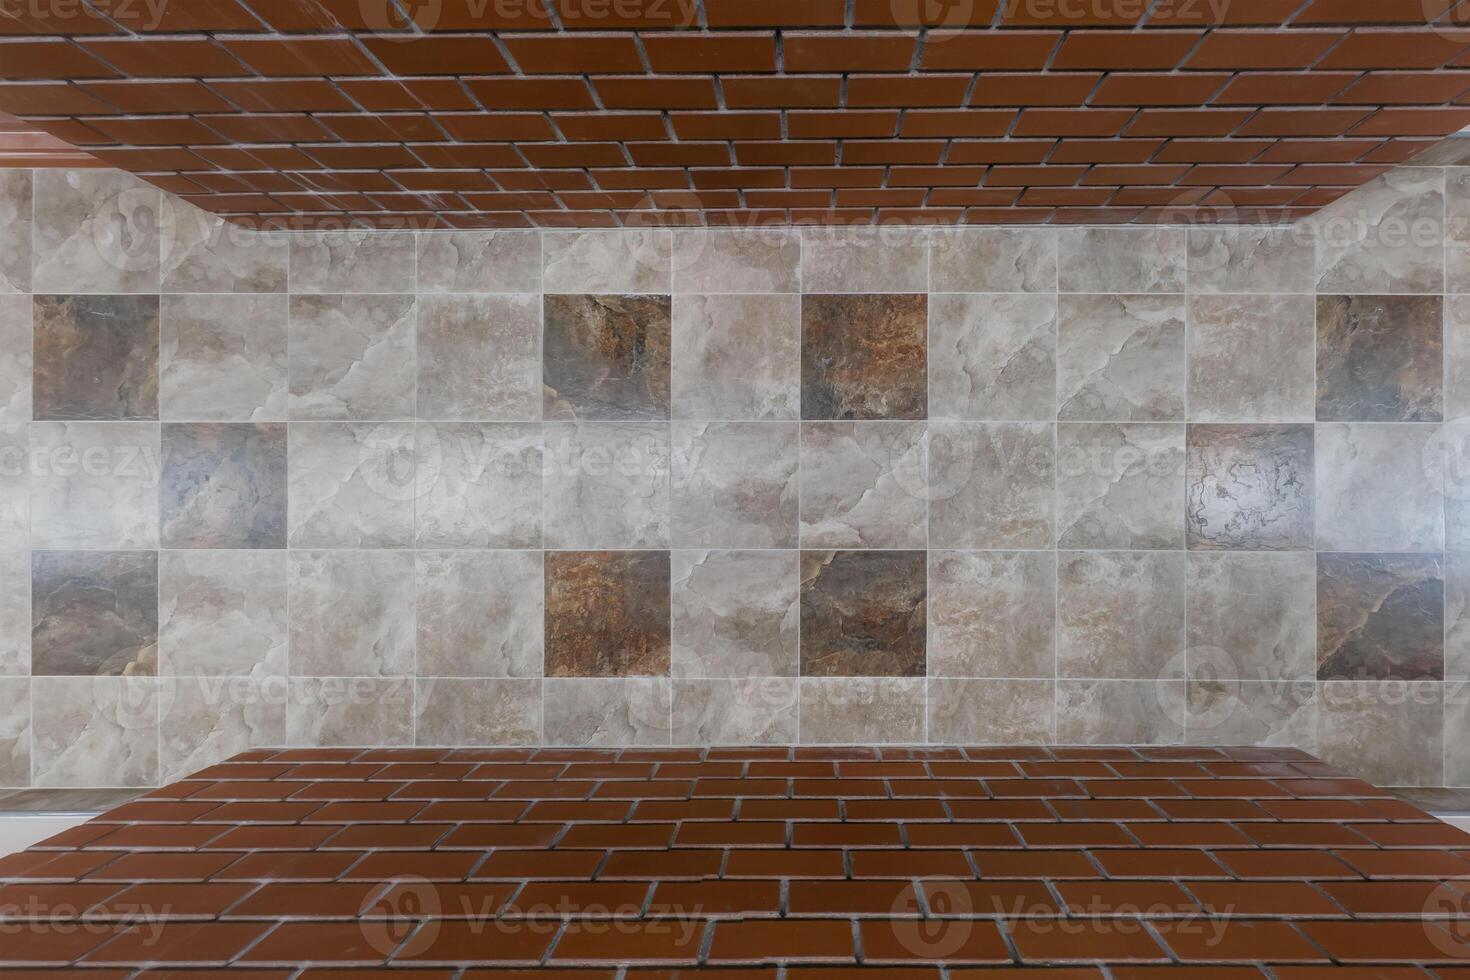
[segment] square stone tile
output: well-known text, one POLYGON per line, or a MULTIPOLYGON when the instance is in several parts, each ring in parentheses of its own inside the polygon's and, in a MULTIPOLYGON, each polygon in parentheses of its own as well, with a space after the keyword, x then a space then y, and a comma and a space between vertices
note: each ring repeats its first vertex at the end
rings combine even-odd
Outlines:
POLYGON ((1186 378, 1185 305, 1183 297, 1130 295, 1087 295, 1059 297, 1057 397, 1058 418, 1067 421, 1183 421, 1186 378))
POLYGON ((670 293, 672 238, 667 230, 652 228, 631 229, 552 232, 542 233, 543 287, 546 293, 670 293))
POLYGON ((1443 739, 1445 747, 1444 781, 1447 786, 1456 787, 1470 786, 1470 699, 1460 697, 1446 699, 1444 710, 1444 724, 1443 739))
POLYGON ((1058 230, 1058 288, 1064 292, 1089 293, 1183 293, 1186 273, 1186 240, 1184 228, 1127 228, 1095 227, 1091 228, 1064 228, 1058 230))
POLYGON ((793 744, 798 738, 798 679, 791 677, 673 679, 672 684, 672 742, 677 745, 748 745, 793 744))
POLYGON ((1062 548, 1177 549, 1184 545, 1185 426, 1181 424, 1064 423, 1057 426, 1057 502, 1058 546, 1062 548))
POLYGON ((1441 297, 1369 296, 1319 296, 1317 300, 1317 419, 1327 421, 1410 422, 1440 421, 1443 417, 1443 301, 1441 297))
POLYGON ((344 293, 412 293, 415 287, 416 241, 413 233, 365 233, 355 232, 308 232, 290 236, 290 288, 293 293, 339 294, 344 293))
POLYGON ((801 674, 806 677, 922 677, 925 673, 927 569, 924 551, 803 551, 801 555, 801 674))
POLYGON ((1292 746, 1314 754, 1318 752, 1318 708, 1317 685, 1314 681, 1276 682, 1253 682, 1226 680, 1190 681, 1187 686, 1187 716, 1186 739, 1190 744, 1233 746, 1292 746))
POLYGON ((801 277, 803 290, 809 293, 877 293, 924 292, 927 287, 927 234, 923 228, 893 225, 874 228, 823 227, 802 229, 801 277))
POLYGON ((1444 634, 1445 656, 1445 679, 1453 681, 1470 681, 1470 553, 1452 552, 1444 556, 1445 574, 1445 630, 1444 634))
POLYGON ((1442 238, 1443 234, 1445 171, 1438 168, 1399 167, 1356 189, 1353 193, 1316 213, 1310 220, 1317 233, 1318 291, 1338 293, 1438 293, 1444 289, 1442 238))
POLYGON ((1441 721, 1444 703, 1444 685, 1434 682, 1329 681, 1319 685, 1319 754, 1322 760, 1381 786, 1444 786, 1444 734, 1441 721))
POLYGON ((926 681, 918 678, 882 677, 803 677, 800 682, 800 742, 807 744, 915 744, 923 741, 926 718, 926 681))
POLYGON ((190 423, 164 425, 162 438, 161 535, 164 548, 282 548, 286 547, 287 468, 287 427, 283 424, 190 423))
POLYGON ((34 306, 34 355, 33 396, 35 417, 39 420, 142 420, 158 418, 159 302, 157 297, 131 296, 36 296, 34 306))
POLYGON ((1445 574, 1441 557, 1431 555, 1321 554, 1317 558, 1317 676, 1323 680, 1442 680, 1445 676, 1445 574))
POLYGON ((544 683, 545 744, 553 746, 634 746, 669 745, 671 738, 671 690, 668 678, 633 677, 629 678, 548 678, 544 683))
POLYGON ((419 551, 416 555, 416 588, 417 674, 430 677, 505 677, 540 678, 543 664, 543 557, 540 551, 419 551))
POLYGON ((535 231, 456 231, 420 233, 417 238, 417 285, 419 293, 537 293, 541 287, 541 235, 535 231))
POLYGON ((30 425, 31 544, 36 548, 109 550, 159 547, 159 491, 161 472, 160 428, 157 423, 46 422, 30 425))
POLYGON ((34 171, 33 291, 40 293, 156 293, 160 286, 161 246, 159 216, 163 210, 164 193, 133 175, 115 169, 43 169, 34 171))
POLYGON ((1180 552, 1063 552, 1058 557, 1058 625, 1057 658, 1059 676, 1076 678, 1159 679, 1182 676, 1185 635, 1185 555, 1180 552))
POLYGON ((0 173, 0 257, 0 293, 24 294, 31 292, 33 211, 33 173, 26 169, 8 169, 0 173))
POLYGON ((591 677, 668 676, 670 669, 670 554, 665 551, 547 552, 545 563, 545 672, 547 677, 591 677))
POLYGON ((31 680, 27 677, 0 677, 0 786, 15 788, 28 787, 31 781, 32 747, 31 680))
POLYGON ((160 217, 163 239, 167 244, 163 256, 163 291, 169 293, 285 293, 288 286, 289 234, 277 231, 265 231, 234 224, 173 197, 168 197, 160 217))
POLYGON ((396 423, 295 423, 290 426, 288 452, 289 477, 288 484, 289 545, 302 548, 408 547, 413 540, 415 501, 419 481, 413 422, 396 423))
POLYGON ((1314 303, 1309 295, 1207 295, 1190 297, 1188 310, 1189 412, 1191 421, 1210 422, 1265 421, 1311 421, 1314 417, 1314 303))
POLYGON ((415 700, 415 744, 426 746, 495 746, 540 744, 542 731, 542 682, 538 679, 495 679, 434 677, 417 680, 415 700))
POLYGON ((675 547, 789 548, 796 547, 798 488, 798 422, 675 422, 672 427, 672 536, 675 547))
POLYGON ((673 231, 673 289, 675 293, 797 293, 800 289, 801 236, 794 229, 768 226, 754 229, 724 230, 701 228, 673 231))
POLYGON ((1314 490, 1318 471, 1314 471, 1314 436, 1313 425, 1192 425, 1187 428, 1186 525, 1189 548, 1229 550, 1310 550, 1313 545, 1314 490))
POLYGON ((539 420, 541 413, 541 300, 536 294, 427 296, 419 299, 417 345, 418 371, 418 416, 427 419, 498 420, 539 420))
POLYGON ((800 555, 794 551, 744 551, 674 550, 671 557, 672 671, 675 678, 717 677, 726 678, 756 678, 770 676, 793 676, 797 673, 800 620, 800 555))
POLYGON ((1445 415, 1447 419, 1456 420, 1470 416, 1470 296, 1446 296, 1444 302, 1445 306, 1444 331, 1445 365, 1444 389, 1445 415))
POLYGON ((294 746, 387 747, 413 745, 415 682, 413 678, 343 677, 292 677, 287 708, 287 744, 294 746))
POLYGON ((14 550, 27 548, 30 540, 31 511, 30 500, 30 482, 31 478, 29 426, 24 424, 0 424, 0 550, 14 550))
POLYGON ((1319 550, 1372 552, 1385 551, 1428 552, 1442 551, 1445 543, 1445 509, 1438 460, 1424 452, 1438 428, 1432 425, 1319 423, 1316 427, 1316 546, 1319 550))
POLYGON ((159 615, 160 673, 164 675, 267 678, 284 676, 287 671, 288 560, 284 551, 165 551, 160 554, 159 615))
POLYGON ((926 367, 927 297, 921 294, 808 295, 802 298, 801 398, 803 419, 925 419, 927 412, 926 367))
POLYGON ((1315 285, 1315 238, 1297 226, 1281 227, 1223 226, 1190 228, 1188 232, 1188 278, 1190 291, 1200 293, 1310 293, 1315 285))
POLYGON ((795 419, 800 416, 800 385, 801 298, 794 295, 687 295, 676 295, 672 301, 672 406, 674 418, 700 420, 795 419))
POLYGON ((291 419, 296 420, 396 420, 415 416, 416 373, 415 364, 415 297, 407 295, 341 296, 293 295, 290 304, 289 346, 291 419))
POLYGON ((1050 421, 1056 414, 1056 375, 1057 303, 1054 295, 1005 293, 967 294, 937 294, 930 297, 929 345, 932 355, 929 359, 930 414, 932 418, 991 420, 1050 421))
POLYGON ((1052 293, 1057 284, 1057 233, 1051 228, 963 228, 935 228, 930 241, 929 288, 936 292, 974 293, 1052 293))
POLYGON ((668 423, 633 422, 552 423, 545 426, 545 546, 549 548, 630 548, 667 547, 670 540, 670 432, 668 423))
POLYGON ((929 541, 953 548, 1046 549, 1054 544, 1055 425, 1040 423, 945 423, 930 423, 929 541))
POLYGON ((1052 680, 932 678, 928 687, 928 737, 931 742, 974 745, 997 744, 1005 745, 1048 744, 1054 742, 1056 683, 1052 680))
POLYGON ((32 419, 33 339, 32 323, 33 303, 30 295, 0 295, 0 423, 28 422, 32 419))
MULTIPOLYGON (((30 600, 31 556, 25 551, 0 551, 0 676, 25 676, 31 674, 31 604, 30 600)), ((793 553, 791 560, 794 569, 796 559, 793 553)))
POLYGON ((548 419, 637 420, 666 419, 670 416, 671 354, 671 310, 669 297, 646 295, 547 295, 544 300, 543 360, 544 416, 548 419))
POLYGON ((1312 553, 1262 553, 1194 552, 1188 556, 1187 589, 1188 641, 1191 677, 1259 682, 1316 678, 1316 563, 1312 553))
POLYGON ((36 677, 31 683, 34 787, 153 787, 159 783, 159 689, 156 677, 36 677))
POLYGON ((158 558, 155 552, 37 552, 32 554, 32 674, 39 676, 143 676, 157 673, 158 641, 158 558))
POLYGON ((413 674, 415 644, 414 555, 403 551, 291 551, 289 567, 289 671, 294 676, 351 677, 395 677, 413 674))
POLYGON ((419 547, 539 548, 542 536, 543 457, 541 425, 521 423, 439 423, 419 423, 416 430, 418 488, 416 498, 416 542, 419 547))
POLYGON ((160 754, 161 780, 167 782, 182 778, 250 750, 282 746, 287 740, 287 704, 284 681, 237 677, 222 685, 218 679, 199 677, 169 677, 161 680, 160 754))
POLYGON ((935 550, 929 553, 928 592, 928 671, 930 676, 1005 678, 1055 677, 1056 554, 1049 552, 967 552, 935 550))
POLYGON ((287 336, 288 298, 283 295, 189 295, 164 296, 161 317, 160 395, 161 417, 170 421, 212 421, 239 422, 284 421, 288 416, 287 336))
POLYGON ((925 422, 802 422, 800 490, 802 547, 826 548, 921 548, 926 546, 928 440, 925 422))
POLYGON ((1184 740, 1186 713, 1186 684, 1181 681, 1128 680, 1058 680, 1057 685, 1057 740, 1059 744, 1138 745, 1177 744, 1184 740))

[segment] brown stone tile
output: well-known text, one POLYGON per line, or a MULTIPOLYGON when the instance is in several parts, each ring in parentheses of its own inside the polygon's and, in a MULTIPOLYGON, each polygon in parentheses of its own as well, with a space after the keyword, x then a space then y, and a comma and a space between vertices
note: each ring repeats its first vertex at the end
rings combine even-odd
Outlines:
POLYGON ((286 544, 286 425, 235 424, 165 424, 162 439, 163 456, 160 534, 165 548, 284 548, 286 544))
POLYGON ((1319 296, 1317 306, 1317 417, 1320 421, 1440 421, 1443 417, 1442 370, 1442 298, 1431 296, 1319 296))
POLYGON ((802 556, 801 612, 801 655, 803 676, 923 676, 925 669, 926 566, 924 552, 803 551, 802 556))
POLYGON ((927 307, 925 295, 900 294, 870 295, 807 295, 802 297, 802 419, 924 419, 927 415, 926 347, 927 307))
POLYGON ((546 676, 552 677, 615 677, 644 675, 665 676, 670 672, 670 559, 667 551, 639 552, 548 552, 545 563, 546 590, 545 633, 546 676))
POLYGON ((153 296, 37 296, 34 303, 34 417, 38 420, 146 420, 158 418, 159 300, 153 296))
POLYGON ((156 554, 144 552, 60 552, 38 551, 32 554, 31 598, 31 658, 33 675, 72 676, 145 676, 157 673, 158 611, 158 564, 156 554))
POLYGON ((1318 678, 1325 680, 1436 680, 1444 678, 1444 571, 1439 557, 1377 554, 1319 554, 1317 561, 1317 644, 1318 678))
POLYGON ((544 416, 549 419, 644 420, 670 417, 670 360, 671 326, 670 298, 666 296, 631 295, 546 295, 544 304, 543 369, 545 392, 544 416))

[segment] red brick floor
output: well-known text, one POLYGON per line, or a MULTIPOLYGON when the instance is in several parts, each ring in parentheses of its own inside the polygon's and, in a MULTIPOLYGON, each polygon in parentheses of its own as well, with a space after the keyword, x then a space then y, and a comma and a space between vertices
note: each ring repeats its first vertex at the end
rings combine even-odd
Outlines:
POLYGON ((861 967, 876 980, 985 980, 1013 970, 1038 980, 1470 978, 1470 836, 1292 749, 775 748, 686 750, 294 750, 253 752, 133 801, 0 864, 0 965, 10 977, 83 968, 87 977, 201 976, 218 968, 251 980, 388 966, 405 978, 505 978, 534 967, 541 977, 642 980, 718 971, 721 977, 828 979, 861 967))

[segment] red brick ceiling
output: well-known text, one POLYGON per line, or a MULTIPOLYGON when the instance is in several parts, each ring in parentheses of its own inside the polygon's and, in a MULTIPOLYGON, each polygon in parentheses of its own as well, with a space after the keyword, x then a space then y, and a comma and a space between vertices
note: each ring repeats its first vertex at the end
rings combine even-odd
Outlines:
POLYGON ((215 212, 315 226, 351 219, 417 227, 614 225, 656 222, 1053 222, 1288 219, 1303 215, 1470 123, 1470 0, 0 0, 0 109, 215 212))

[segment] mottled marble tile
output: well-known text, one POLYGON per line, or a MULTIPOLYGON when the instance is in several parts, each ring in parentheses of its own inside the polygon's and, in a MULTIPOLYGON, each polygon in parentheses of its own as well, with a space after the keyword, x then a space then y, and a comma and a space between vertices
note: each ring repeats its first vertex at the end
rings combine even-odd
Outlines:
POLYGON ((928 672, 930 676, 1000 678, 1054 677, 1055 669, 1056 554, 1049 552, 980 552, 932 551, 929 555, 928 588, 928 672))
POLYGON ((160 426, 154 423, 47 422, 29 426, 31 478, 31 544, 38 548, 107 550, 158 547, 159 537, 159 489, 161 473, 160 426))
POLYGON ((45 169, 34 171, 33 291, 45 293, 119 293, 156 292, 160 289, 162 192, 129 173, 111 169, 45 169))
POLYGON ((162 235, 166 244, 163 255, 163 290, 168 293, 285 293, 288 285, 289 239, 288 234, 236 225, 170 196, 165 202, 162 217, 162 235))
POLYGON ((290 288, 293 293, 411 293, 415 287, 416 242, 413 233, 354 232, 297 233, 290 237, 290 288))
POLYGON ((673 231, 673 290, 677 293, 794 293, 800 290, 801 245, 799 231, 775 226, 726 231, 702 228, 673 231))
POLYGON ((801 556, 801 674, 806 677, 922 677, 925 673, 927 568, 924 551, 802 551, 801 556))
POLYGON ((1236 746, 1245 745, 1295 747, 1314 754, 1318 751, 1318 712, 1317 685, 1312 681, 1278 682, 1245 682, 1230 680, 1206 680, 1187 683, 1187 704, 1186 740, 1191 744, 1236 746))
POLYGON ((37 677, 31 683, 33 746, 33 786, 42 787, 153 787, 159 782, 159 701, 158 680, 147 677, 37 677))
POLYGON ((161 539, 164 548, 282 548, 286 547, 287 463, 287 427, 282 424, 193 423, 164 425, 162 438, 163 468, 161 491, 161 539))
POLYGON ((287 712, 287 742, 293 746, 332 746, 377 747, 405 746, 413 744, 415 681, 411 678, 341 677, 295 677, 290 679, 287 712))
POLYGON ((1445 574, 1445 627, 1444 636, 1446 681, 1470 681, 1470 553, 1452 552, 1444 556, 1445 574))
POLYGON ((934 678, 928 684, 928 741, 952 744, 1046 744, 1054 742, 1056 682, 1049 678, 1042 680, 934 678))
POLYGON ((670 537, 670 432, 668 423, 632 422, 553 423, 544 427, 545 453, 545 546, 549 548, 619 548, 668 547, 670 537))
MULTIPOLYGON (((0 551, 0 676, 31 675, 31 604, 30 600, 31 556, 25 551, 0 551)), ((790 559, 794 569, 795 555, 790 559)))
POLYGON ((671 693, 669 679, 651 678, 548 678, 544 683, 545 744, 556 746, 601 746, 666 745, 670 743, 671 723, 671 693))
POLYGON ((1186 271, 1186 238, 1184 229, 1167 227, 1151 228, 1092 227, 1088 228, 1063 228, 1058 231, 1058 288, 1064 292, 1089 293, 1170 293, 1184 291, 1186 271))
POLYGON ((1182 672, 1179 657, 1184 648, 1186 558, 1182 552, 1064 552, 1058 555, 1057 610, 1057 658, 1058 676, 1080 678, 1155 679, 1179 676, 1182 672))
POLYGON ((548 552, 545 557, 545 672, 548 677, 591 677, 666 676, 670 673, 670 554, 664 551, 591 551, 583 552, 548 552))
POLYGON ((160 554, 159 585, 159 649, 161 674, 185 676, 238 676, 258 679, 284 676, 287 671, 287 643, 288 565, 286 552, 194 551, 167 551, 160 554))
POLYGON ((0 293, 27 293, 31 292, 33 213, 33 171, 22 169, 0 170, 0 293))
POLYGON ((1316 425, 1316 545, 1319 550, 1372 552, 1377 551, 1441 552, 1445 544, 1445 510, 1438 462, 1423 451, 1436 432, 1435 426, 1407 424, 1353 424, 1323 423, 1316 425))
POLYGON ((800 621, 800 555, 793 551, 744 551, 676 550, 671 554, 672 673, 675 678, 791 676, 797 674, 800 621))
POLYGON ((1317 419, 1324 421, 1438 421, 1443 418, 1442 373, 1444 363, 1442 341, 1442 297, 1374 296, 1319 296, 1317 300, 1317 340, 1316 351, 1317 419))
POLYGON ((924 292, 927 287, 927 238, 924 230, 916 226, 893 225, 869 229, 836 227, 804 229, 802 233, 801 277, 803 290, 809 293, 873 293, 924 292))
POLYGON ((797 542, 798 464, 798 422, 675 422, 672 427, 672 545, 683 548, 792 548, 797 542))
POLYGON ((1181 424, 1061 424, 1057 428, 1057 506, 1058 548, 1175 549, 1183 547, 1184 517, 1185 427, 1181 424))
POLYGON ((417 237, 417 285, 419 293, 535 293, 541 289, 541 235, 534 231, 457 231, 421 233, 417 237))
POLYGON ((1057 397, 1059 419, 1073 421, 1183 421, 1186 378, 1185 306, 1184 298, 1134 295, 1091 295, 1059 297, 1057 397))
POLYGON ((938 292, 971 293, 1051 293, 1057 287, 1057 233, 1051 228, 936 228, 932 233, 929 249, 929 289, 938 292))
POLYGON ((546 419, 640 420, 670 417, 671 358, 671 311, 669 297, 646 295, 547 295, 544 300, 542 371, 544 395, 543 413, 546 419))
POLYGON ((28 677, 0 677, 0 787, 29 787, 31 780, 32 730, 31 698, 30 693, 31 682, 28 677))
POLYGON ((538 679, 497 679, 433 677, 418 679, 415 700, 415 744, 427 746, 480 746, 535 745, 540 743, 542 730, 542 682, 538 679))
POLYGON ((1443 725, 1444 685, 1436 682, 1328 681, 1319 685, 1319 754, 1322 760, 1381 786, 1443 786, 1443 725))
POLYGON ((1444 241, 1445 283, 1445 293, 1470 293, 1470 168, 1458 166, 1445 171, 1445 212, 1444 241))
MULTIPOLYGON (((33 302, 29 295, 0 295, 0 423, 28 422, 32 419, 33 343, 32 319, 33 315, 33 302)), ((795 375, 795 358, 791 365, 795 375)))
POLYGON ((417 343, 418 392, 417 413, 423 419, 506 420, 540 420, 542 408, 541 325, 541 299, 535 294, 428 296, 419 299, 417 343))
POLYGON ((1200 293, 1311 293, 1315 282, 1315 240, 1308 232, 1295 226, 1254 226, 1197 227, 1188 229, 1188 280, 1190 291, 1200 293))
POLYGON ((157 673, 158 645, 158 555, 152 552, 35 551, 32 555, 31 596, 31 627, 32 673, 38 676, 149 676, 157 673))
POLYGON ((157 297, 131 296, 72 296, 36 296, 34 307, 34 345, 33 396, 35 417, 40 420, 137 420, 158 418, 159 301, 157 297))
POLYGON ((798 737, 798 679, 790 677, 676 679, 672 681, 672 742, 677 745, 754 745, 795 743, 798 737))
POLYGON ((297 423, 290 426, 288 453, 288 510, 290 547, 314 548, 407 547, 413 539, 418 474, 413 423, 297 423))
POLYGON ((1324 680, 1441 680, 1444 673, 1445 577, 1441 558, 1429 555, 1321 554, 1317 558, 1317 676, 1324 680))
POLYGON ((416 430, 418 488, 415 517, 417 546, 422 547, 539 548, 542 536, 542 433, 540 425, 520 423, 440 423, 420 423, 416 430))
POLYGON ((394 677, 413 674, 415 644, 414 555, 404 551, 296 551, 290 553, 288 581, 289 595, 290 673, 294 676, 359 677, 394 677))
POLYGON ((290 403, 292 420, 388 420, 414 417, 416 389, 415 346, 416 303, 413 296, 397 295, 382 296, 294 295, 290 303, 289 346, 290 403))
POLYGON ((1306 295, 1207 295, 1190 297, 1188 308, 1188 387, 1190 420, 1200 422, 1281 421, 1311 421, 1314 417, 1314 302, 1306 295))
POLYGON ((218 678, 192 676, 161 679, 160 738, 161 781, 169 783, 250 750, 284 745, 287 739, 287 682, 278 678, 267 681, 248 677, 218 678))
POLYGON ((932 418, 1033 421, 1050 420, 1056 415, 1057 302, 1054 295, 990 294, 937 294, 930 297, 929 332, 929 411, 932 418))
POLYGON ((419 551, 416 555, 416 584, 417 674, 432 677, 501 677, 540 678, 543 662, 543 554, 538 551, 419 551))
POLYGON ((674 418, 731 420, 748 419, 794 419, 800 416, 801 380, 800 376, 801 298, 795 295, 713 295, 685 294, 672 299, 672 409, 674 418))
MULTIPOLYGON (((1470 787, 1470 699, 1462 696, 1445 697, 1443 740, 1445 748, 1443 782, 1448 787, 1470 787)), ((1455 691, 1454 685, 1446 685, 1446 692, 1455 691)))
POLYGON ((30 484, 31 476, 29 426, 24 424, 0 424, 0 550, 24 549, 29 545, 31 520, 30 484))
POLYGON ((1187 589, 1187 642, 1191 658, 1191 678, 1206 680, 1219 679, 1265 682, 1316 678, 1316 565, 1312 553, 1192 553, 1188 555, 1187 589))
POLYGON ((1434 168, 1399 167, 1373 180, 1318 212, 1310 220, 1317 236, 1317 289, 1324 292, 1345 293, 1435 293, 1443 290, 1444 171, 1434 168))
POLYGON ((1470 417, 1458 417, 1442 426, 1419 426, 1423 443, 1420 465, 1432 488, 1443 497, 1445 522, 1445 545, 1448 551, 1470 550, 1470 417))
POLYGON ((1181 681, 1126 680, 1059 680, 1057 684, 1057 741, 1061 744, 1150 745, 1183 742, 1186 716, 1186 684, 1181 681))
POLYGON ((542 235, 543 290, 548 293, 669 293, 671 288, 672 238, 668 231, 653 228, 606 231, 547 232, 542 235))
POLYGON ((803 419, 924 419, 927 413, 926 353, 927 299, 923 294, 866 294, 862 295, 807 295, 802 298, 801 394, 803 419))
POLYGON ((1444 409, 1446 418, 1452 420, 1463 419, 1470 415, 1470 296, 1445 296, 1444 301, 1444 346, 1445 350, 1444 409))
POLYGON ((1046 549, 1054 545, 1055 426, 1043 423, 931 423, 929 427, 929 541, 953 548, 1046 549))
POLYGON ((835 678, 826 677, 803 677, 800 682, 799 698, 800 722, 799 740, 805 744, 883 743, 912 744, 923 742, 926 717, 926 680, 919 678, 876 677, 835 678))
POLYGON ((926 425, 921 422, 813 422, 801 423, 801 546, 816 548, 924 548, 926 544, 928 441, 926 425))
POLYGON ((161 417, 167 421, 279 422, 288 418, 288 298, 283 295, 190 295, 165 296, 162 301, 159 382, 161 417))
POLYGON ((1255 550, 1310 550, 1313 545, 1314 489, 1318 483, 1314 465, 1314 433, 1311 424, 1289 425, 1190 425, 1187 434, 1186 525, 1189 549, 1255 550))

